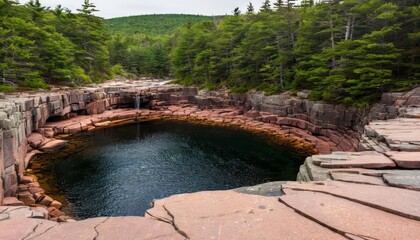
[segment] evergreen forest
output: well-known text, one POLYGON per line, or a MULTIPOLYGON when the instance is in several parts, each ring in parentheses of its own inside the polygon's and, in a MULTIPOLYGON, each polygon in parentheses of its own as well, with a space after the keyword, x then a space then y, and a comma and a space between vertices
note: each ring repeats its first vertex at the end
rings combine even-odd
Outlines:
MULTIPOLYGON (((101 81, 112 77, 112 70, 109 62, 108 39, 102 19, 93 15, 96 10, 94 5, 87 0, 83 4, 75 14, 60 5, 53 9, 42 6, 38 0, 31 0, 22 6, 16 1, 0 0, 0 75, 3 84, 33 88, 48 88, 48 84, 68 83, 81 84, 101 81)), ((2 89, 7 88, 3 85, 2 89)))
POLYGON ((105 20, 95 16, 96 6, 88 0, 74 13, 60 5, 53 9, 42 7, 38 0, 32 0, 23 5, 12 1, 0 0, 0 75, 3 79, 3 84, 39 88, 46 88, 50 84, 72 84, 77 85, 110 79, 118 75, 130 78, 142 76, 169 77, 182 84, 212 89, 227 87, 236 93, 255 89, 271 94, 287 91, 294 93, 301 90, 308 90, 312 99, 362 106, 377 100, 382 93, 390 91, 405 91, 420 84, 420 0, 304 0, 300 1, 290 0, 263 1, 262 7, 257 9, 250 3, 246 9, 232 9, 232 15, 213 17, 186 15, 155 15, 126 17, 105 20))

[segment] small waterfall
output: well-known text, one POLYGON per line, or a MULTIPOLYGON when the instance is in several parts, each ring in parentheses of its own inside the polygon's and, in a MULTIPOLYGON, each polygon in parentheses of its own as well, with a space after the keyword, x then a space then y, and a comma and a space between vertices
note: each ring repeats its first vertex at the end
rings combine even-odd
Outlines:
POLYGON ((135 109, 140 109, 140 101, 141 99, 139 95, 138 94, 135 98, 134 105, 135 105, 135 109))

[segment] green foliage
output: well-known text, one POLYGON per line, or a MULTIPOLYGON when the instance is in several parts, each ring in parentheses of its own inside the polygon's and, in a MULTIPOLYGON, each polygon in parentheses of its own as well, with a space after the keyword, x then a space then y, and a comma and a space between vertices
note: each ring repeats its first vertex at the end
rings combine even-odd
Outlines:
POLYGON ((0 84, 0 92, 8 93, 10 92, 14 92, 16 89, 16 87, 8 85, 4 85, 0 84))
POLYGON ((417 0, 394 1, 382 0, 326 0, 316 4, 315 1, 300 1, 301 6, 296 6, 298 1, 287 0, 274 2, 272 10, 270 1, 264 1, 259 13, 253 15, 253 9, 247 11, 246 15, 228 16, 218 22, 194 23, 178 30, 171 41, 172 45, 170 54, 171 72, 178 82, 186 84, 195 84, 206 87, 225 85, 235 92, 243 92, 252 88, 271 94, 289 90, 296 91, 306 89, 311 91, 310 97, 315 100, 322 100, 360 106, 364 106, 378 99, 385 92, 395 90, 406 90, 420 83, 420 57, 418 23, 420 19, 420 9, 417 0))
POLYGON ((23 6, 11 1, 0 1, 0 77, 7 81, 22 86, 32 88, 48 88, 48 84, 56 84, 85 83, 93 81, 101 81, 109 78, 110 74, 109 56, 107 46, 107 37, 103 28, 102 19, 91 14, 96 11, 94 6, 89 0, 85 0, 79 13, 73 13, 59 5, 53 10, 42 6, 38 0, 32 0, 23 6))
MULTIPOLYGON (((113 35, 119 34, 124 36, 137 35, 142 35, 155 36, 166 35, 171 33, 179 27, 186 24, 190 23, 195 23, 212 19, 212 17, 206 16, 195 15, 179 14, 156 14, 152 15, 146 15, 123 17, 108 19, 105 20, 105 25, 108 32, 113 35)), ((214 17, 217 19, 220 17, 214 17)))

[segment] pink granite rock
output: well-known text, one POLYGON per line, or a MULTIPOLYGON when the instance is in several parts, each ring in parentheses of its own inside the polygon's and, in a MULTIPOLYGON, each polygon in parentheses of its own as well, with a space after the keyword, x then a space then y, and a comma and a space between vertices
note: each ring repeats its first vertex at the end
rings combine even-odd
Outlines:
POLYGON ((40 150, 45 152, 49 152, 65 147, 67 145, 67 141, 63 140, 54 140, 50 141, 40 147, 40 150))
POLYGON ((177 232, 171 224, 159 221, 141 217, 114 217, 110 218, 99 225, 95 228, 98 233, 96 240, 130 239, 145 239, 180 240, 184 240, 186 237, 177 232))
POLYGON ((300 183, 292 182, 282 185, 283 189, 317 192, 330 194, 339 197, 351 200, 369 206, 405 217, 413 219, 420 220, 420 192, 397 188, 381 186, 340 182, 336 181, 325 181, 323 182, 318 182, 300 183))
POLYGON ((39 203, 39 204, 49 207, 54 200, 50 197, 46 195, 45 195, 39 203))
POLYGON ((24 204, 21 200, 20 202, 16 197, 5 197, 3 200, 3 205, 6 206, 24 206, 24 204))
POLYGON ((167 218, 170 216, 176 228, 191 239, 230 239, 228 240, 262 239, 343 239, 343 237, 300 215, 284 205, 279 203, 277 198, 243 194, 237 193, 233 191, 216 191, 212 192, 202 192, 191 194, 185 194, 177 195, 161 200, 157 200, 156 206, 164 209, 153 212, 157 214, 160 212, 164 213, 163 216, 155 216, 159 218, 167 218))
POLYGON ((333 180, 347 182, 354 183, 358 183, 376 185, 387 186, 384 182, 382 178, 378 177, 368 176, 358 174, 344 173, 335 172, 331 172, 331 176, 333 180))
POLYGON ((386 152, 385 154, 395 161, 399 167, 411 169, 420 169, 420 153, 418 152, 386 152))
POLYGON ((417 239, 420 235, 420 221, 412 220, 370 207, 352 201, 322 193, 303 191, 295 191, 286 189, 286 195, 280 197, 280 201, 284 203, 308 217, 333 229, 342 234, 350 234, 358 236, 362 239, 408 239, 417 239))
MULTIPOLYGON (((56 222, 37 219, 21 218, 19 219, 13 219, 5 221, 0 221, 0 239, 8 240, 21 239, 32 239, 32 238, 40 235, 44 232, 53 227, 59 224, 56 222)), ((34 238, 37 239, 43 239, 41 238, 34 238)))
POLYGON ((329 155, 318 155, 312 156, 314 164, 326 168, 391 168, 396 167, 396 163, 384 155, 380 153, 373 151, 367 151, 365 152, 335 152, 329 155))
POLYGON ((33 133, 28 136, 28 142, 30 146, 36 149, 37 148, 41 145, 44 140, 44 139, 43 135, 42 135, 38 133, 33 133))
MULTIPOLYGON (((36 239, 43 240, 58 240, 56 239, 65 240, 90 240, 94 239, 98 236, 98 232, 95 229, 96 225, 97 227, 109 218, 102 217, 104 218, 97 218, 89 219, 72 223, 61 223, 55 226, 44 233, 36 239)), ((118 239, 124 239, 123 235, 118 239)))
POLYGON ((62 203, 58 201, 55 200, 54 199, 50 205, 51 207, 55 207, 57 209, 61 209, 62 205, 62 203))

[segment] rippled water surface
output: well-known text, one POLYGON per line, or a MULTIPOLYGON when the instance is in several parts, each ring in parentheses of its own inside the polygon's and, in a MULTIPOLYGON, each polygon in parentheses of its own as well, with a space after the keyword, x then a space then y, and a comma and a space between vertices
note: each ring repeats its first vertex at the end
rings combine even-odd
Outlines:
POLYGON ((99 130, 82 136, 88 139, 86 148, 68 157, 57 159, 51 163, 50 167, 54 177, 54 182, 63 193, 76 217, 83 218, 98 216, 107 216, 142 215, 151 205, 152 200, 166 197, 174 194, 207 190, 218 190, 234 188, 277 180, 295 180, 298 169, 303 160, 304 156, 289 148, 278 145, 261 136, 238 130, 167 121, 159 121, 134 124, 99 130))

